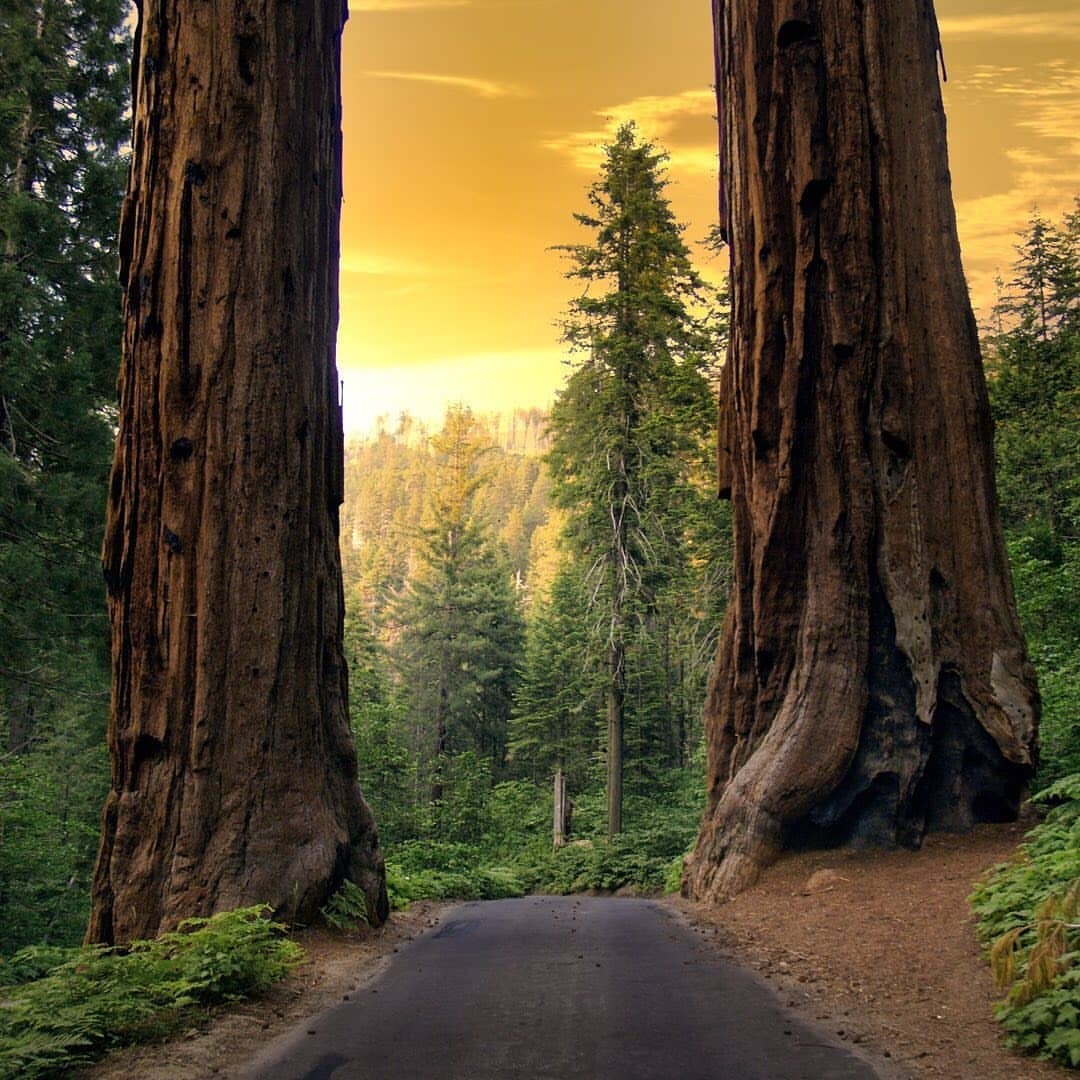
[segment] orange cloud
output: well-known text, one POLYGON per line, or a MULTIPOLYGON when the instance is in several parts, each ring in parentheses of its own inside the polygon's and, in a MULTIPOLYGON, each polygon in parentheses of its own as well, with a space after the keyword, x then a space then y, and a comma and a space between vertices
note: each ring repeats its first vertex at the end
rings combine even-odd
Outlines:
POLYGON ((464 90, 488 99, 508 97, 527 97, 530 93, 523 88, 513 84, 476 77, 417 72, 369 70, 364 72, 366 76, 374 78, 418 82, 464 90))
POLYGON ((717 170, 717 153, 715 138, 707 144, 681 144, 669 141, 676 127, 689 119, 711 119, 715 115, 716 101, 714 91, 692 89, 669 95, 646 95, 595 112, 605 121, 602 128, 569 133, 543 141, 545 149, 568 155, 578 168, 595 171, 603 157, 603 145, 609 143, 620 126, 631 121, 636 123, 646 138, 666 144, 672 170, 686 174, 715 174, 717 170))

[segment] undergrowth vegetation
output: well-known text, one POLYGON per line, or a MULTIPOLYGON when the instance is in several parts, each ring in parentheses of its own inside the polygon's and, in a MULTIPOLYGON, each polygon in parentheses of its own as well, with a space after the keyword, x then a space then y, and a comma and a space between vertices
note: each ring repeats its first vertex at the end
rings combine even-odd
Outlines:
POLYGON ((63 1075, 89 1064, 109 1049, 169 1033, 190 1022, 195 1011, 265 991, 297 964, 302 954, 299 946, 285 936, 285 927, 269 920, 267 907, 258 906, 185 921, 178 931, 122 949, 91 946, 74 948, 28 946, 0 965, 0 1078, 28 1079, 63 1075))
POLYGON ((610 893, 629 886, 639 892, 657 893, 677 889, 683 856, 694 840, 700 817, 701 769, 670 770, 653 778, 649 787, 626 796, 624 832, 615 838, 607 838, 605 792, 599 784, 576 798, 569 844, 553 852, 551 841, 552 793, 526 780, 500 783, 486 794, 483 818, 488 822, 483 835, 471 843, 451 840, 411 840, 392 846, 387 855, 388 886, 392 905, 399 909, 413 900, 426 898, 497 899, 536 892, 562 894, 593 890, 610 893))
POLYGON ((978 933, 989 954, 998 988, 1008 994, 996 1008, 1012 1045, 1080 1068, 1080 773, 1054 784, 1035 797, 1037 802, 1052 807, 1043 823, 1033 829, 1013 860, 995 869, 975 890, 971 901, 978 917, 978 933))
POLYGON ((1015 276, 997 308, 998 332, 987 341, 988 383, 996 427, 997 474, 1002 513, 1020 615, 1038 676, 1043 708, 1040 731, 1041 759, 1035 779, 1036 805, 1049 809, 1044 821, 1030 833, 1012 862, 997 868, 977 887, 972 900, 997 982, 1005 996, 997 1010, 1013 1045, 1080 1068, 1080 438, 1080 201, 1059 227, 1036 215, 1020 238, 1015 276))

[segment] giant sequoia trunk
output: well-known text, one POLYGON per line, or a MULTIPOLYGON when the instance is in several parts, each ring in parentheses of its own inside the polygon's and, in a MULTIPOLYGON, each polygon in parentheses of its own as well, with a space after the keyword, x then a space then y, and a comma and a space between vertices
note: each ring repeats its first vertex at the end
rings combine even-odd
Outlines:
POLYGON ((746 887, 783 846, 793 844, 918 844, 927 829, 957 829, 1014 816, 1034 754, 1037 696, 1015 610, 996 504, 989 413, 974 322, 961 268, 946 156, 945 126, 937 72, 937 28, 931 0, 714 0, 722 145, 723 219, 732 248, 733 332, 722 388, 721 483, 734 500, 735 586, 707 704, 708 807, 684 884, 691 895, 713 899, 746 887))
POLYGON ((136 49, 134 158, 121 229, 121 273, 126 292, 119 435, 113 469, 104 554, 113 636, 112 782, 94 885, 89 940, 108 942, 150 936, 188 916, 266 901, 285 919, 307 920, 345 877, 362 885, 373 923, 387 914, 382 862, 373 818, 361 795, 346 708, 347 688, 341 641, 343 608, 337 532, 343 469, 335 358, 340 161, 339 64, 342 0, 217 0, 144 0, 136 49))

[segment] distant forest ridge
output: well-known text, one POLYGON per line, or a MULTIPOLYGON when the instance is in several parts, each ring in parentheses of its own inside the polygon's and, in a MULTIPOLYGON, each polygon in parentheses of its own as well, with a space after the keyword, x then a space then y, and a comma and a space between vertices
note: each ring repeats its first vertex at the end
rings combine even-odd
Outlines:
MULTIPOLYGON (((514 408, 508 412, 473 413, 477 422, 491 438, 494 445, 505 452, 529 455, 542 455, 550 446, 549 424, 551 412, 546 407, 514 408)), ((347 433, 347 440, 350 445, 370 443, 385 437, 391 437, 409 446, 421 446, 433 432, 432 426, 407 412, 401 412, 395 419, 384 413, 376 419, 374 432, 347 433)))

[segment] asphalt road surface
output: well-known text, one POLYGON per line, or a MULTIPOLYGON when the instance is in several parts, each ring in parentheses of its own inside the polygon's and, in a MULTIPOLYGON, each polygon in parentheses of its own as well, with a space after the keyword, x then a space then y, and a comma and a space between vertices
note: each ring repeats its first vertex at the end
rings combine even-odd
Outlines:
POLYGON ((758 977, 722 960, 660 904, 628 899, 569 897, 531 897, 518 900, 463 904, 447 912, 439 928, 405 947, 377 977, 363 984, 345 1001, 269 1045, 243 1076, 260 1080, 540 1080, 874 1080, 879 1074, 846 1047, 786 1009, 758 977))

